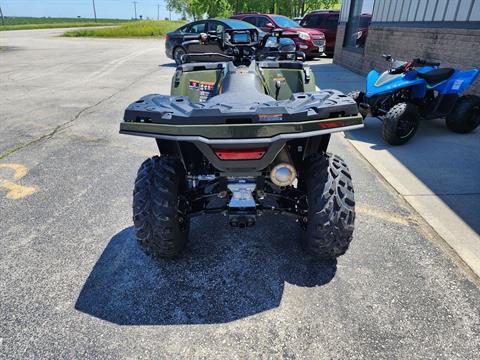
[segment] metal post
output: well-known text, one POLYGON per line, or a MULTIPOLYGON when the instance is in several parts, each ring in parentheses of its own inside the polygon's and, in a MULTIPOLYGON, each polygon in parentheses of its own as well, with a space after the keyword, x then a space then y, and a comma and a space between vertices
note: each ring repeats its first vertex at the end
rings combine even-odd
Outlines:
POLYGON ((1 5, 0 8, 0 13, 2 24, 3 27, 5 25, 4 20, 3 11, 2 13, 1 5))
POLYGON ((160 4, 157 4, 157 20, 159 20, 159 12, 160 14, 159 8, 160 10, 160 4))
POLYGON ((93 9, 94 13, 95 22, 97 22, 96 8, 95 4, 95 0, 92 0, 93 5, 93 9))
POLYGON ((134 13, 135 15, 134 19, 137 20, 137 13, 136 4, 138 3, 137 1, 133 1, 134 7, 134 13))

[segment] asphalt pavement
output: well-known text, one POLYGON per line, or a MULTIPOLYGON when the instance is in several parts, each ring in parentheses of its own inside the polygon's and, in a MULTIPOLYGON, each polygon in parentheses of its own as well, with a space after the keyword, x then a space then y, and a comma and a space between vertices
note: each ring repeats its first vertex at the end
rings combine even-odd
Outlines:
POLYGON ((198 217, 192 223, 189 247, 179 261, 155 261, 144 255, 135 242, 131 225, 131 193, 136 172, 143 159, 157 152, 153 140, 119 135, 118 130, 125 106, 148 93, 168 93, 174 67, 164 54, 162 40, 62 39, 60 30, 2 32, 0 40, 0 84, 0 358, 48 358, 284 358, 331 359, 336 358, 475 359, 480 349, 480 291, 475 282, 447 250, 434 232, 340 134, 334 136, 330 149, 344 158, 352 171, 357 205, 356 227, 351 248, 335 263, 319 263, 302 252, 299 246, 300 230, 297 223, 279 216, 262 217, 254 228, 231 229, 223 216, 198 217))

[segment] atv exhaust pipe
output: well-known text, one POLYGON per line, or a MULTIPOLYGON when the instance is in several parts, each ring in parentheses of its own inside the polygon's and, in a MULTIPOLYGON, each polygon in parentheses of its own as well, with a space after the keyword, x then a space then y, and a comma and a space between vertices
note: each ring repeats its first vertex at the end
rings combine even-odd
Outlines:
POLYGON ((282 187, 288 186, 292 184, 295 180, 297 176, 297 172, 293 165, 285 162, 281 162, 274 166, 275 167, 271 170, 270 177, 272 182, 276 185, 282 187))
POLYGON ((286 186, 292 185, 297 177, 297 171, 292 164, 292 160, 289 153, 284 147, 277 155, 273 163, 274 164, 273 168, 270 172, 270 180, 276 185, 281 187, 286 186))
POLYGON ((273 163, 274 165, 270 173, 270 178, 273 183, 279 187, 283 187, 291 185, 295 181, 297 177, 297 172, 295 168, 292 164, 291 158, 289 154, 284 147, 277 155, 273 163))

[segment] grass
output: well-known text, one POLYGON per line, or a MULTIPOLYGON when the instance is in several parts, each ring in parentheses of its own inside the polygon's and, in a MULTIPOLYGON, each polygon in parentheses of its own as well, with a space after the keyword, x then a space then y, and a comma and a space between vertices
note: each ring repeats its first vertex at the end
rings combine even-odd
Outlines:
POLYGON ((55 28, 84 27, 101 26, 116 25, 128 22, 130 20, 112 19, 97 19, 96 23, 94 19, 72 18, 52 18, 12 17, 5 17, 5 25, 0 26, 0 31, 19 30, 44 29, 55 28))
POLYGON ((119 26, 99 29, 82 29, 69 31, 63 34, 64 36, 71 37, 104 37, 108 38, 127 37, 163 37, 168 31, 173 31, 185 23, 181 21, 172 21, 162 20, 158 21, 148 20, 146 21, 138 21, 126 23, 119 26))

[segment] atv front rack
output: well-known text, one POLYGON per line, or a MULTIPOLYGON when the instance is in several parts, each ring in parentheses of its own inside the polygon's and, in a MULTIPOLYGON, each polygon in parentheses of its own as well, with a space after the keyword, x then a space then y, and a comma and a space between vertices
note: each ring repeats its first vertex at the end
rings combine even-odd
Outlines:
POLYGON ((287 100, 275 100, 251 103, 234 102, 233 104, 223 104, 216 102, 214 97, 204 103, 192 103, 187 96, 174 96, 149 95, 132 104, 126 109, 124 119, 120 127, 120 133, 180 141, 198 141, 211 144, 240 143, 268 143, 279 140, 310 137, 340 131, 351 130, 363 127, 363 120, 353 99, 336 90, 323 90, 312 93, 297 93, 287 100))

